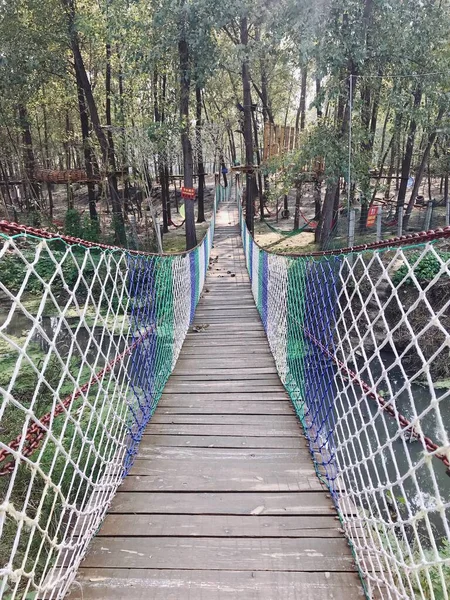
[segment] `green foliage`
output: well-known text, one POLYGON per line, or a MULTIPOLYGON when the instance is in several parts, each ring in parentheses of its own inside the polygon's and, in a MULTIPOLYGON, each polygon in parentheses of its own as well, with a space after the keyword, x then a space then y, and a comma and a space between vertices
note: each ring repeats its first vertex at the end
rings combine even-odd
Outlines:
POLYGON ((82 239, 95 243, 100 241, 100 233, 101 235, 100 224, 98 219, 91 219, 89 215, 84 215, 82 226, 82 239))
POLYGON ((83 233, 82 228, 81 217, 78 211, 74 209, 70 209, 66 212, 65 219, 65 223, 64 227, 65 229, 65 233, 70 236, 79 238, 83 238, 83 233))
POLYGON ((420 285, 424 286, 434 279, 438 275, 442 268, 442 264, 450 260, 450 252, 446 252, 435 249, 423 255, 420 253, 415 253, 408 257, 408 264, 403 264, 400 268, 396 270, 392 277, 393 283, 397 286, 402 283, 405 285, 415 285, 411 277, 407 277, 411 269, 420 285))

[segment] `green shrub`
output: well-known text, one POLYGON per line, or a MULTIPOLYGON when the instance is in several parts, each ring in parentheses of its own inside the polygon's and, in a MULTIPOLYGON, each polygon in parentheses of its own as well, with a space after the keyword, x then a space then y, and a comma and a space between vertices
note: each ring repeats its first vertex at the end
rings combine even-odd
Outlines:
POLYGON ((64 228, 66 234, 75 237, 82 238, 83 234, 82 229, 81 217, 78 211, 74 209, 69 209, 66 213, 65 217, 65 221, 64 228))
POLYGON ((81 237, 86 240, 92 242, 96 243, 100 241, 100 225, 98 219, 91 219, 89 215, 85 215, 83 219, 82 226, 82 233, 81 237))
POLYGON ((446 262, 450 260, 450 252, 444 252, 435 249, 422 256, 421 253, 414 253, 409 256, 408 264, 403 264, 394 274, 392 278, 393 283, 397 286, 402 282, 407 285, 413 284, 413 280, 409 277, 404 281, 412 267, 415 276, 421 285, 429 283, 441 270, 441 261, 446 262))

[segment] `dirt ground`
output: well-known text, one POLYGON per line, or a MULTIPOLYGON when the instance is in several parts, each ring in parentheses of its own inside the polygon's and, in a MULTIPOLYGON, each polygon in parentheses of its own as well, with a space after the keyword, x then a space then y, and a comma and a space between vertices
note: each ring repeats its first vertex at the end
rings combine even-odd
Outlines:
MULTIPOLYGON (((314 242, 314 233, 310 231, 303 231, 294 236, 287 237, 283 232, 288 233, 292 232, 294 227, 295 197, 293 190, 288 196, 289 218, 281 218, 281 210, 283 207, 283 198, 279 202, 279 209, 278 223, 276 216, 276 206, 268 206, 270 214, 266 214, 264 222, 261 222, 258 216, 255 221, 255 239, 257 243, 265 248, 272 249, 277 252, 307 252, 315 249, 314 242), (266 223, 270 225, 282 233, 274 232, 266 223)), ((312 194, 308 191, 303 194, 300 221, 300 229, 306 224, 305 218, 308 221, 314 218, 314 202, 312 194)))

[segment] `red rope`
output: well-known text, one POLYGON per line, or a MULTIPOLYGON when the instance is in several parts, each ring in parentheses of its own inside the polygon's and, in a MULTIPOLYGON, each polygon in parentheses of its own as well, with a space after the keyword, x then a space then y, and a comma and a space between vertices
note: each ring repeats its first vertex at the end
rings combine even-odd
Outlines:
POLYGON ((69 245, 77 245, 89 248, 96 248, 115 251, 119 250, 123 252, 125 251, 130 254, 147 256, 156 255, 155 253, 152 253, 124 248, 117 246, 94 242, 90 242, 86 240, 63 234, 59 234, 41 229, 28 226, 4 220, 0 220, 0 231, 10 236, 21 235, 28 235, 54 241, 60 240, 63 241, 69 245))
POLYGON ((450 467, 450 460, 444 455, 436 451, 440 448, 430 438, 417 431, 409 420, 400 413, 386 400, 374 390, 364 381, 360 379, 356 373, 350 369, 332 353, 316 338, 303 327, 305 333, 317 347, 337 365, 339 369, 348 375, 351 380, 359 385, 366 395, 376 401, 382 409, 396 419, 400 426, 405 430, 409 429, 417 438, 421 440, 429 452, 444 463, 448 470, 450 467))
POLYGON ((290 253, 284 253, 285 256, 317 257, 324 256, 333 256, 380 249, 420 244, 431 241, 435 241, 441 239, 450 239, 450 227, 445 227, 427 231, 405 235, 401 237, 396 237, 369 244, 365 244, 339 249, 323 251, 318 251, 306 254, 290 253))
POLYGON ((179 228, 183 226, 185 222, 185 220, 184 220, 178 225, 175 223, 174 223, 172 219, 169 221, 169 225, 171 225, 175 227, 175 228, 179 228))

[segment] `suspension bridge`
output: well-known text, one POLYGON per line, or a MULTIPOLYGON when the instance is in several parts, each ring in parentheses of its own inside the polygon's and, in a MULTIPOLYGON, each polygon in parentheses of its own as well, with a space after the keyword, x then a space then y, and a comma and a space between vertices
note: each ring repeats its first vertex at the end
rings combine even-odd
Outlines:
POLYGON ((358 248, 298 257, 265 252, 245 229, 238 184, 233 199, 223 194, 205 240, 191 252, 170 256, 156 256, 94 245, 3 222, 2 260, 10 273, 22 272, 21 277, 1 278, 3 316, 0 337, 7 350, 10 372, 2 387, 0 463, 2 549, 0 597, 7 598, 133 599, 209 599, 397 598, 448 599, 450 575, 449 378, 449 228, 358 248), (30 389, 24 389, 24 376, 31 377, 30 389))

